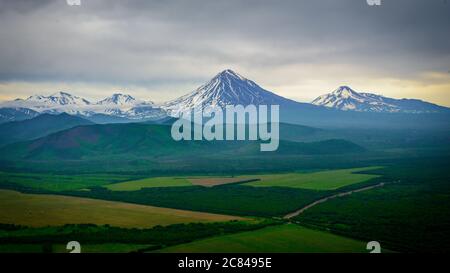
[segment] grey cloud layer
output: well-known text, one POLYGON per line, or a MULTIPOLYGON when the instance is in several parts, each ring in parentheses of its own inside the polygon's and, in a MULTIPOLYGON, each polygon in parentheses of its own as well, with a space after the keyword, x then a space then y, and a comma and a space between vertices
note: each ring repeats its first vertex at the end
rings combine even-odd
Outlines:
POLYGON ((450 60, 450 5, 440 0, 384 0, 381 7, 369 7, 365 0, 277 1, 249 0, 205 1, 95 0, 82 0, 81 7, 68 7, 63 0, 45 1, 1 0, 0 8, 0 81, 24 80, 29 81, 75 81, 140 84, 149 86, 172 83, 193 82, 210 77, 219 70, 227 67, 268 72, 275 68, 293 65, 350 65, 379 76, 388 74, 399 77, 411 77, 425 71, 448 71, 450 60))

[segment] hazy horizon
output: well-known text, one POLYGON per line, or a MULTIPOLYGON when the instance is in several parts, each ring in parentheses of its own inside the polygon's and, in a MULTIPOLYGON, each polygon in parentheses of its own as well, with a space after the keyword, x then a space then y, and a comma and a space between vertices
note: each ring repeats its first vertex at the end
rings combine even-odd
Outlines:
MULTIPOLYGON (((31 96, 36 95, 48 96, 55 95, 61 92, 67 93, 71 95, 83 98, 87 100, 92 103, 94 103, 106 98, 106 97, 110 97, 115 94, 130 95, 136 99, 140 99, 146 101, 151 101, 157 104, 161 104, 175 99, 179 98, 179 96, 166 100, 161 101, 156 99, 152 97, 142 97, 134 95, 132 90, 128 91, 129 90, 112 90, 109 95, 105 94, 105 96, 101 97, 94 97, 86 96, 73 92, 70 90, 59 90, 52 92, 48 91, 44 93, 40 93, 32 94, 26 96, 18 97, 11 99, 0 99, 0 103, 11 101, 18 99, 25 100, 31 96)), ((353 90, 359 93, 368 93, 365 91, 356 89, 352 86, 349 86, 344 84, 338 86, 334 89, 320 95, 325 95, 330 93, 341 87, 346 86, 350 87, 353 90)), ((306 103, 310 103, 313 101, 301 101, 293 98, 285 97, 298 102, 306 103)), ((415 99, 417 98, 401 97, 391 97, 397 99, 415 99)), ((276 91, 272 90, 266 90, 279 95, 276 91)), ((192 90, 185 93, 184 95, 191 93, 196 90, 192 90)), ((375 93, 373 94, 384 96, 382 93, 375 93)), ((252 79, 248 79, 258 83, 258 82, 252 79)), ((197 86, 201 88, 201 85, 197 86)), ((441 105, 444 106, 449 106, 447 105, 441 105)), ((242 76, 246 77, 239 73, 242 76)), ((263 86, 260 87, 264 88, 263 86)))

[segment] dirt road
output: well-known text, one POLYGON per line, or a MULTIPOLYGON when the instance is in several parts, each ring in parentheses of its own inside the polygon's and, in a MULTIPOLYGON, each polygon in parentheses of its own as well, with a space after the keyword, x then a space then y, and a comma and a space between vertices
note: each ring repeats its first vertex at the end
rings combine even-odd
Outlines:
POLYGON ((351 194, 368 190, 375 188, 382 187, 386 184, 384 183, 378 183, 380 184, 373 185, 350 191, 337 194, 320 199, 294 212, 288 214, 283 217, 285 219, 290 219, 297 216, 301 214, 308 209, 314 206, 325 202, 329 200, 334 198, 346 196, 351 194))

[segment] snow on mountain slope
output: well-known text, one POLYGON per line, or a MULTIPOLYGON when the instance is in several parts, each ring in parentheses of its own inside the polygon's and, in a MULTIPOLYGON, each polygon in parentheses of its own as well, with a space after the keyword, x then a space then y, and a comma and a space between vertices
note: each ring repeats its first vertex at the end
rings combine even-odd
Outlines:
POLYGON ((337 115, 343 116, 338 122, 343 123, 348 118, 350 123, 354 122, 354 117, 348 117, 348 113, 332 110, 333 109, 348 111, 350 110, 362 112, 419 113, 450 113, 450 109, 420 100, 408 99, 394 99, 368 93, 359 93, 344 85, 331 93, 319 97, 311 103, 302 103, 293 101, 277 95, 262 88, 254 82, 245 78, 231 70, 224 70, 205 84, 188 94, 159 106, 150 101, 139 100, 129 95, 118 93, 97 102, 92 102, 83 98, 64 92, 56 93, 48 96, 36 95, 23 99, 0 103, 0 122, 27 119, 43 113, 49 113, 53 114, 64 113, 100 120, 107 122, 114 120, 122 122, 133 121, 156 120, 170 116, 175 117, 194 108, 203 109, 207 106, 216 106, 223 107, 227 105, 280 105, 283 111, 281 118, 286 122, 305 124, 309 122, 313 124, 331 123, 332 119, 338 119, 337 115))
POLYGON ((407 113, 434 113, 446 111, 450 111, 448 108, 419 100, 411 99, 395 99, 369 93, 359 93, 346 86, 342 86, 331 93, 320 96, 313 101, 312 104, 346 111, 349 110, 364 112, 381 112, 400 113, 398 112, 407 113))
POLYGON ((49 105, 87 105, 92 104, 88 101, 80 97, 71 95, 71 94, 64 92, 60 92, 47 96, 42 96, 38 95, 30 96, 26 101, 37 104, 49 105))
POLYGON ((149 101, 145 101, 137 99, 129 95, 125 94, 116 93, 109 97, 97 102, 92 110, 97 114, 104 114, 131 119, 157 119, 162 118, 166 116, 164 111, 158 107, 155 106, 153 102, 149 101))
POLYGON ((0 108, 0 123, 2 123, 12 121, 18 121, 33 118, 39 115, 39 113, 30 109, 24 108, 0 108))
POLYGON ((83 98, 64 92, 60 92, 49 96, 37 95, 31 96, 25 100, 17 99, 13 101, 1 103, 0 108, 28 109, 40 113, 54 113, 52 114, 65 113, 89 117, 98 114, 106 115, 135 120, 138 119, 158 119, 166 116, 165 111, 157 107, 152 102, 134 99, 131 95, 121 94, 115 94, 98 102, 93 103, 83 98))
POLYGON ((136 99, 130 95, 117 93, 111 96, 100 101, 95 104, 100 105, 107 105, 112 106, 110 105, 123 106, 128 106, 132 107, 132 106, 145 104, 146 105, 153 105, 153 102, 148 101, 144 101, 136 99))
POLYGON ((72 114, 76 114, 81 109, 84 107, 88 107, 92 104, 89 101, 83 98, 76 96, 70 94, 65 92, 60 92, 47 96, 39 95, 35 95, 31 96, 24 100, 22 99, 17 99, 13 101, 7 102, 0 104, 0 107, 21 108, 26 108, 41 113, 60 113, 64 112, 72 114))
POLYGON ((290 100, 263 89, 254 82, 245 78, 231 70, 224 70, 207 83, 201 86, 191 93, 166 103, 162 107, 172 116, 178 116, 182 113, 196 107, 202 108, 208 106, 216 106, 223 107, 227 105, 251 105, 249 104, 259 105, 263 104, 268 105, 275 104, 279 105, 297 103, 290 100))

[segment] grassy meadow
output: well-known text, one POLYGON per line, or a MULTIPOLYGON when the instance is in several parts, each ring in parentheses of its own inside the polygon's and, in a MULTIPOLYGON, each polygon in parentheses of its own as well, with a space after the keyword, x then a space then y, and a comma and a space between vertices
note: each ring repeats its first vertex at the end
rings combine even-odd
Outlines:
POLYGON ((280 174, 260 175, 257 177, 261 180, 243 184, 246 185, 256 187, 283 187, 316 190, 335 190, 345 186, 365 182, 371 179, 379 177, 379 175, 357 173, 360 172, 369 171, 378 169, 381 167, 367 167, 363 168, 344 169, 306 173, 294 173, 280 174))
POLYGON ((119 227, 135 227, 139 228, 190 222, 212 222, 244 219, 239 217, 190 211, 147 206, 118 202, 64 196, 50 195, 24 194, 7 190, 0 190, 0 222, 3 224, 13 224, 33 227, 54 226, 69 224, 93 224, 102 225, 107 224, 119 227))
POLYGON ((253 219, 251 220, 239 221, 235 220, 218 222, 190 223, 175 224, 164 226, 159 225, 148 228, 127 228, 115 227, 108 225, 80 224, 75 225, 71 224, 66 224, 62 226, 50 226, 33 228, 23 226, 0 224, 0 252, 68 252, 64 247, 70 241, 76 240, 80 242, 82 247, 82 252, 129 252, 136 251, 143 252, 200 240, 205 238, 224 235, 256 230, 264 228, 269 226, 280 225, 281 221, 266 219, 253 219))
POLYGON ((332 253, 351 252, 367 252, 365 242, 354 240, 324 232, 306 228, 293 224, 285 224, 252 231, 209 238, 194 242, 166 248, 157 252, 192 253, 262 253, 266 252, 277 253, 321 253, 328 252, 332 253))

